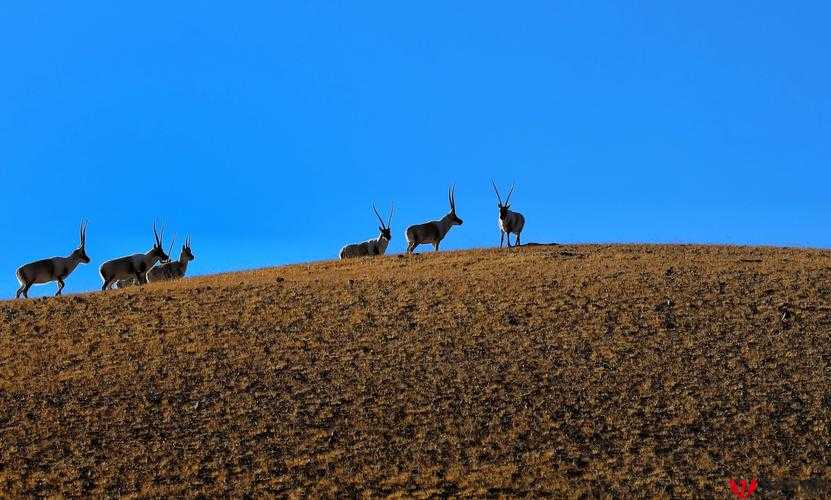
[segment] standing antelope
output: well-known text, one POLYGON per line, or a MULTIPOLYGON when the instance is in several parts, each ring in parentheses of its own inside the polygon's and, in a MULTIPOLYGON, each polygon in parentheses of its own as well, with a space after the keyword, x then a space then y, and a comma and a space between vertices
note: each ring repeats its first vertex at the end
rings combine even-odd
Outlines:
POLYGON ((492 179, 492 184, 497 196, 498 200, 499 215, 498 224, 500 231, 500 248, 502 248, 503 240, 507 235, 507 244, 509 248, 511 247, 510 240, 510 233, 516 234, 515 242, 515 246, 521 245, 520 240, 520 234, 524 228, 525 218, 521 213, 515 212, 510 210, 510 198, 514 188, 513 183, 504 203, 502 201, 495 183, 492 179))
MULTIPOLYGON (((135 286, 140 284, 134 275, 131 275, 124 278, 115 281, 115 287, 119 289, 135 286)), ((167 254, 171 255, 175 240, 175 234, 170 243, 167 254)), ((155 266, 149 270, 145 274, 149 282, 149 274, 155 269, 164 264, 160 264, 155 266)))
POLYGON ((145 254, 140 253, 111 260, 102 264, 100 268, 100 272, 103 282, 102 290, 106 290, 112 286, 116 281, 130 276, 134 276, 140 285, 146 283, 146 273, 155 263, 160 261, 165 262, 169 261, 169 257, 164 251, 162 245, 162 238, 156 230, 155 223, 153 229, 155 241, 153 248, 145 254))
POLYGON ((391 238, 391 232, 390 225, 394 210, 392 205, 386 227, 382 218, 373 203, 372 207, 381 225, 379 227, 380 235, 375 239, 371 239, 360 243, 350 244, 343 247, 339 254, 340 259, 356 257, 379 255, 384 255, 391 238))
POLYGON ((174 261, 155 266, 146 273, 147 282, 154 282, 178 279, 184 277, 189 262, 195 259, 191 251, 190 242, 190 238, 188 235, 182 247, 178 261, 174 261))
POLYGON ((80 228, 80 245, 67 257, 56 257, 35 261, 24 265, 17 269, 16 276, 21 286, 17 291, 16 299, 22 295, 27 298, 30 287, 34 284, 42 284, 57 280, 58 286, 55 296, 60 296, 65 285, 64 280, 72 273, 79 263, 89 263, 90 259, 85 252, 86 223, 82 222, 80 228))
POLYGON ((440 242, 445 236, 453 225, 463 225, 463 220, 456 215, 455 198, 455 187, 451 187, 448 192, 450 211, 441 219, 411 226, 406 229, 406 238, 408 242, 407 253, 411 254, 416 247, 421 244, 433 243, 435 251, 438 251, 440 242))

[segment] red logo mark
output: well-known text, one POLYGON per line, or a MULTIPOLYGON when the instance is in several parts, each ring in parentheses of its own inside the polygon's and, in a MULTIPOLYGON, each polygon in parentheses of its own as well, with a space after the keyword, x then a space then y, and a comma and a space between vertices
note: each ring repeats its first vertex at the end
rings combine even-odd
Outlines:
POLYGON ((738 498, 747 498, 751 496, 756 490, 757 486, 757 479, 752 479, 748 485, 748 480, 742 480, 738 483, 732 479, 728 480, 728 484, 733 494, 738 498))

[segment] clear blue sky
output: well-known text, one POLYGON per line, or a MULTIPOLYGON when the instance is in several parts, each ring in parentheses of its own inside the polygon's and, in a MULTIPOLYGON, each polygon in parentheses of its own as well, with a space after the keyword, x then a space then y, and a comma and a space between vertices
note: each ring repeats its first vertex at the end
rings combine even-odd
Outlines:
MULTIPOLYGON (((831 247, 831 148, 831 31, 829 2, 418 2, 139 2, 84 2, 4 2, 0 7, 0 154, 1 210, 0 296, 9 297, 17 287, 13 270, 26 261, 69 253, 76 245, 78 220, 89 218, 88 253, 94 260, 68 278, 66 293, 97 289, 101 261, 149 249, 154 217, 180 235, 192 233, 196 274, 333 258, 344 243, 374 237, 378 231, 369 203, 398 204, 390 251, 402 251, 404 226, 444 215, 448 183, 457 182, 458 211, 466 225, 452 229, 443 246, 448 249, 497 245, 497 211, 489 177, 505 186, 515 178, 514 208, 526 213, 526 242, 685 242, 831 247)), ((33 296, 54 293, 51 285, 33 289, 33 296)))

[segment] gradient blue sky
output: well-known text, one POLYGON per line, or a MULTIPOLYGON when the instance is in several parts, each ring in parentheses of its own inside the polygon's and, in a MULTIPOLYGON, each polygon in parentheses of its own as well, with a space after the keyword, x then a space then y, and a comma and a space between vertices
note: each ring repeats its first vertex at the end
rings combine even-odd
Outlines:
MULTIPOLYGON (((76 245, 78 220, 89 218, 88 251, 94 263, 79 268, 67 281, 67 293, 98 288, 101 261, 150 248, 154 217, 180 235, 192 233, 197 274, 333 258, 343 243, 375 237, 378 228, 369 204, 398 205, 390 251, 402 251, 404 226, 444 215, 448 183, 456 181, 458 210, 466 225, 452 229, 443 246, 448 249, 497 245, 497 214, 490 176, 504 186, 515 178, 514 207, 527 215, 526 242, 695 242, 830 247, 831 79, 831 5, 827 2, 415 2, 229 2, 4 2, 0 7, 0 154, 1 210, 0 296, 9 297, 17 287, 13 270, 26 261, 69 253, 76 245)), ((34 295, 52 294, 51 285, 32 290, 34 295)))

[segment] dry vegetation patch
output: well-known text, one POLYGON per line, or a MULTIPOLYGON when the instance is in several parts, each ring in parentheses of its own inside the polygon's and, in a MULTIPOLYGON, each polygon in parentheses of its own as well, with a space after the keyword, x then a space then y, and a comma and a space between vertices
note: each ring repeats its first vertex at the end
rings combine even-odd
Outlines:
POLYGON ((597 245, 473 251, 317 263, 161 283, 112 292, 0 303, 0 495, 158 495, 331 494, 363 491, 375 495, 496 494, 725 496, 727 478, 760 478, 760 494, 820 495, 831 482, 831 342, 831 255, 828 251, 735 247, 597 245))

